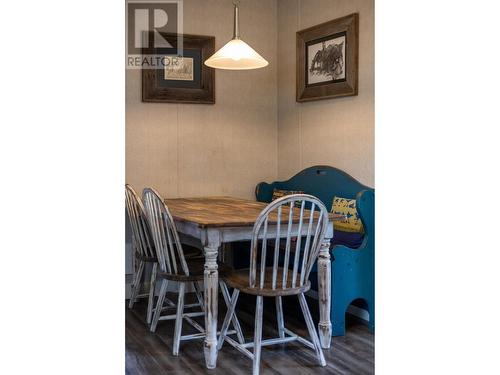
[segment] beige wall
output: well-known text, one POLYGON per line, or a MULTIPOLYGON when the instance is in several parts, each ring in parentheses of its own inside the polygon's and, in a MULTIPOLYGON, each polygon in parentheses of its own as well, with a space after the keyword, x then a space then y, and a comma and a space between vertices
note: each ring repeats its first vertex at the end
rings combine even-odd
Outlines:
MULTIPOLYGON (((166 197, 213 195, 229 195, 252 198, 255 185, 262 180, 271 181, 277 179, 277 22, 277 2, 273 0, 253 0, 241 2, 240 10, 240 27, 242 37, 270 62, 269 67, 252 71, 235 72, 216 70, 216 105, 141 103, 141 82, 140 71, 130 69, 126 73, 126 181, 139 190, 146 186, 153 186, 166 197)), ((184 0, 184 32, 188 34, 215 35, 217 50, 232 38, 232 1, 220 0, 184 0)))
POLYGON ((365 184, 374 186, 374 0, 278 0, 278 7, 278 157, 278 179, 288 178, 302 169, 317 164, 325 164, 334 166, 344 170, 365 184), (359 12, 359 94, 355 96, 303 103, 297 103, 295 99, 296 47, 296 37, 295 32, 354 12, 359 12))
MULTIPOLYGON (((166 197, 214 195, 223 194, 251 198, 257 182, 288 178, 302 169, 315 164, 328 164, 341 168, 369 186, 374 184, 374 6, 373 0, 245 0, 240 5, 240 23, 242 37, 269 61, 269 67, 251 71, 236 72, 216 70, 216 105, 141 103, 141 71, 131 70, 126 71, 126 181, 139 190, 146 186, 153 186, 166 197), (359 96, 298 104, 295 100, 295 32, 303 29, 354 12, 360 12, 360 47, 359 96)), ((217 50, 232 37, 232 6, 230 0, 184 0, 184 33, 215 35, 217 50)))

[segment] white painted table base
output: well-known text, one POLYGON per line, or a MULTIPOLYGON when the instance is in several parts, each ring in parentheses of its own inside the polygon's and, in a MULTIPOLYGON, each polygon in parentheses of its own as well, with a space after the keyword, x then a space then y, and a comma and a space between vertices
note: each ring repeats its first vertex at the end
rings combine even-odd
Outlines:
MULTIPOLYGON (((205 263, 204 277, 205 323, 206 337, 204 343, 204 353, 207 368, 212 369, 216 367, 217 357, 217 337, 218 297, 218 272, 217 259, 219 249, 222 243, 250 240, 252 235, 253 226, 235 227, 200 228, 196 223, 176 221, 177 232, 200 240, 204 249, 205 263)), ((331 298, 331 267, 329 250, 330 240, 333 235, 333 224, 330 220, 328 230, 323 241, 318 262, 318 286, 320 319, 318 326, 321 345, 324 349, 330 348, 331 336, 330 306, 331 298)), ((276 227, 269 224, 267 239, 273 239, 272 233, 276 233, 276 227)), ((298 235, 298 229, 295 225, 292 229, 293 235, 298 235)), ((307 234, 305 226, 302 231, 303 235, 307 234)), ((285 228, 282 235, 286 237, 285 228)))

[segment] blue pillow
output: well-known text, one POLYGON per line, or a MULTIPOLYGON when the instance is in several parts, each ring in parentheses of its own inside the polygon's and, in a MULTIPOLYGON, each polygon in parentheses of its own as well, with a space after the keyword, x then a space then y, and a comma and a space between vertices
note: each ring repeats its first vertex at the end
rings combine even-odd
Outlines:
POLYGON ((342 245, 346 246, 350 248, 359 248, 363 242, 364 234, 357 232, 347 232, 338 230, 334 230, 334 235, 331 241, 331 248, 335 245, 342 245))

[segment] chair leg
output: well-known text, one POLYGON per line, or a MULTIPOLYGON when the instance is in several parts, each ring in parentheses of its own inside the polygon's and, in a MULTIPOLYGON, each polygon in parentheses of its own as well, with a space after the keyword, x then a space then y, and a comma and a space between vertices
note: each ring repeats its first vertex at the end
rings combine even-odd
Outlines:
POLYGON ((195 291, 196 296, 202 310, 204 311, 204 302, 200 287, 199 286, 196 281, 193 281, 193 287, 195 291))
MULTIPOLYGON (((234 328, 236 331, 237 337, 240 344, 244 344, 244 338, 240 324, 236 314, 233 312, 231 320, 234 328)), ((220 282, 219 282, 225 303, 227 307, 228 309, 229 307, 231 302, 229 292, 226 284, 221 280, 220 282)))
POLYGON ((315 350, 320 366, 326 366, 326 362, 323 354, 318 335, 315 328, 305 297, 303 293, 298 295, 300 304, 307 326, 310 336, 312 342, 314 346, 315 350))
POLYGON ((147 314, 147 324, 151 324, 153 307, 154 305, 154 297, 156 281, 158 263, 154 262, 156 263, 153 263, 151 275, 149 293, 148 303, 147 314))
POLYGON ((262 328, 263 306, 263 296, 257 296, 256 304, 255 325, 254 342, 253 375, 259 375, 260 369, 261 343, 262 339, 262 328))
POLYGON ((285 338, 284 323, 283 313, 282 302, 282 296, 278 296, 274 299, 276 299, 276 303, 277 319, 279 335, 280 338, 285 338))
POLYGON ((177 306, 177 311, 176 315, 174 335, 173 344, 173 355, 178 357, 179 351, 180 340, 181 336, 183 319, 184 303, 185 288, 186 284, 182 281, 179 285, 179 292, 177 306))
POLYGON ((154 333, 161 314, 161 312, 165 298, 167 290, 168 284, 168 280, 163 279, 162 282, 159 294, 154 313, 150 329, 150 331, 154 333))
POLYGON ((145 263, 144 261, 140 261, 137 272, 135 275, 134 280, 135 278, 134 283, 132 289, 131 297, 129 303, 129 308, 133 308, 133 307, 141 286, 141 281, 145 263))
POLYGON ((234 288, 232 297, 221 329, 217 345, 217 349, 220 350, 222 347, 232 316, 234 313, 239 294, 239 290, 234 288))

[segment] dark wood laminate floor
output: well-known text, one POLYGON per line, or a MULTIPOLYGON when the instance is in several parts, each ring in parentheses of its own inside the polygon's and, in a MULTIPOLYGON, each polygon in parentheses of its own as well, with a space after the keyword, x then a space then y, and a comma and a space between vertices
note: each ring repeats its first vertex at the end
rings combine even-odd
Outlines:
MULTIPOLYGON (((156 333, 150 333, 145 321, 146 301, 139 301, 131 311, 126 306, 126 373, 132 375, 179 374, 252 374, 252 361, 226 343, 218 355, 216 370, 206 370, 204 357, 202 340, 181 341, 179 357, 172 356, 172 339, 174 328, 174 321, 160 321, 156 333)), ((298 374, 374 374, 374 336, 364 324, 353 319, 349 323, 346 337, 333 337, 331 349, 324 351, 327 367, 319 367, 313 351, 297 343, 292 343, 262 347, 261 374, 287 375, 298 374)), ((253 340, 254 297, 242 296, 242 302, 238 301, 237 313, 247 340, 253 340)), ((285 321, 286 327, 308 339, 306 326, 303 320, 293 314, 287 313, 298 308, 292 296, 284 299, 285 321)), ((273 299, 264 299, 265 308, 263 338, 277 337, 276 324, 273 299)), ((187 323, 183 324, 183 334, 196 333, 187 323)), ((225 306, 219 306, 219 321, 221 322, 225 313, 225 306)), ((176 294, 168 297, 175 301, 176 294)), ((315 309, 312 302, 310 301, 311 310, 315 309)), ((203 318, 196 318, 202 324, 203 318)))

